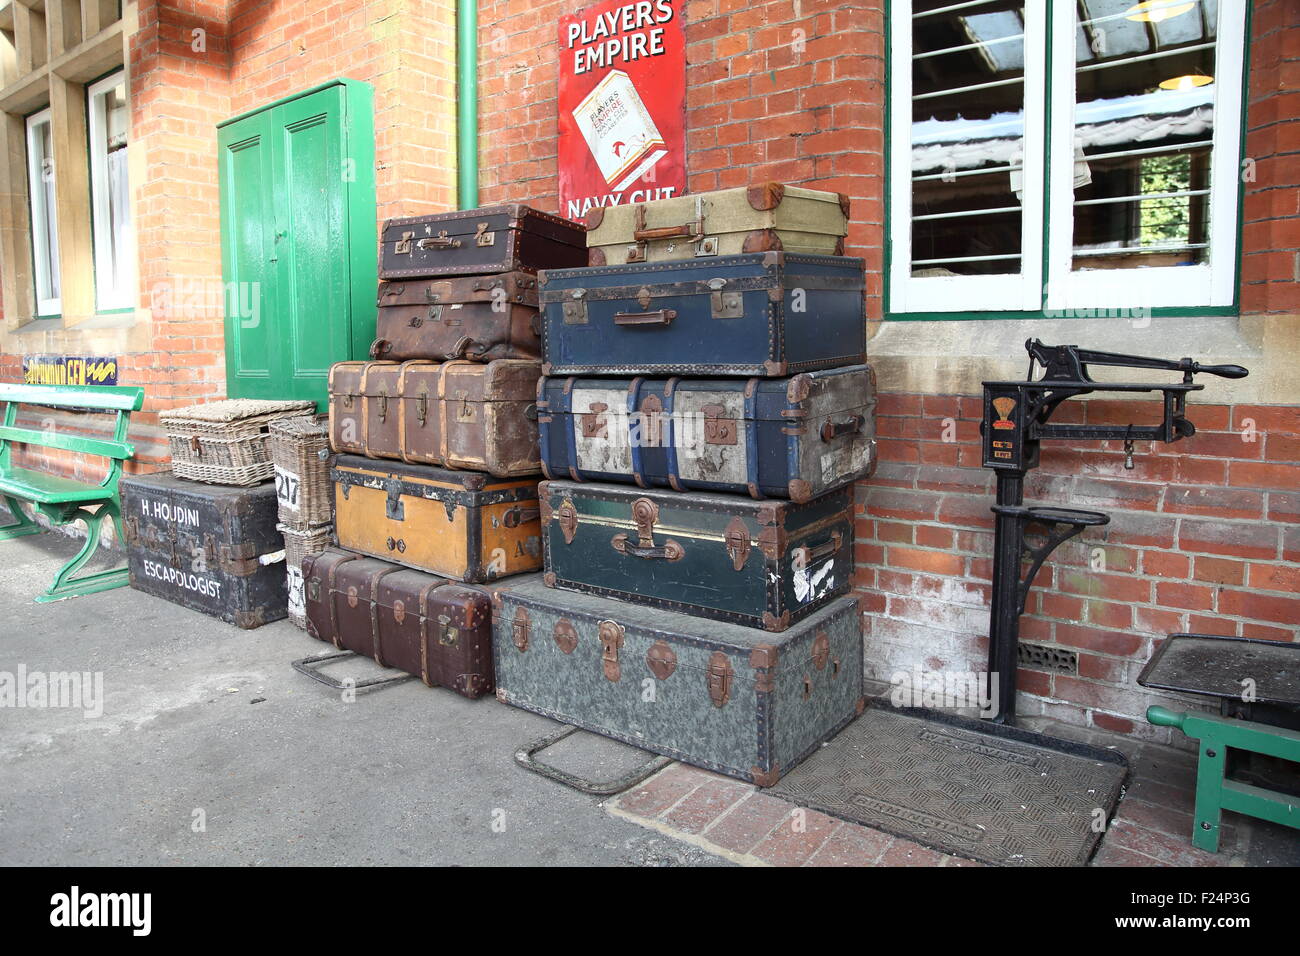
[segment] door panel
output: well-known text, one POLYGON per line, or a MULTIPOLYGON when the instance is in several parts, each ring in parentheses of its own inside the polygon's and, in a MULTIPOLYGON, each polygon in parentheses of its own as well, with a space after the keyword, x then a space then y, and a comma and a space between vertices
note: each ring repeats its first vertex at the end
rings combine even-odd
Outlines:
POLYGON ((346 239, 340 94, 333 88, 286 104, 277 128, 280 150, 277 221, 283 234, 279 244, 279 288, 287 299, 281 315, 287 325, 282 340, 290 351, 288 371, 307 387, 326 376, 330 365, 349 352, 350 325, 330 318, 348 315, 348 284, 346 239))
POLYGON ((226 324, 226 357, 229 395, 267 398, 279 361, 277 343, 266 320, 275 310, 275 269, 270 257, 263 215, 273 201, 270 116, 256 116, 234 128, 223 129, 219 137, 224 294, 226 324))
MULTIPOLYGON (((223 270, 227 291, 225 316, 228 396, 235 397, 312 400, 325 409, 328 369, 335 362, 351 359, 363 332, 353 314, 359 291, 373 300, 375 284, 372 278, 366 290, 353 290, 353 242, 365 242, 365 236, 354 237, 358 222, 374 221, 373 181, 366 179, 369 189, 355 189, 356 177, 344 174, 364 161, 371 144, 349 142, 348 110, 369 99, 349 96, 346 86, 339 83, 277 104, 219 127, 223 270)), ((370 258, 374 258, 373 243, 366 243, 370 258)), ((368 118, 357 126, 369 130, 368 118)))

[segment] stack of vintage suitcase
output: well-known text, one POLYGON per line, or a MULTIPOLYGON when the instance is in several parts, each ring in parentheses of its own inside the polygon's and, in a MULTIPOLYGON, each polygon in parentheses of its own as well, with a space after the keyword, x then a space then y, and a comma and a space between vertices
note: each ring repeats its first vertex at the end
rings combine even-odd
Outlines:
POLYGON ((540 491, 545 578, 494 595, 497 697, 507 703, 760 785, 769 786, 860 711, 863 699, 861 630, 856 601, 847 597, 853 565, 853 482, 874 469, 874 375, 866 363, 863 260, 842 256, 849 201, 833 193, 768 184, 596 211, 587 224, 590 266, 544 269, 539 281, 544 359, 538 401, 543 482, 540 491))
POLYGON ((130 586, 249 630, 286 617, 289 603, 284 566, 285 543, 277 528, 277 487, 269 480, 275 472, 269 449, 269 430, 279 423, 315 410, 311 401, 231 399, 163 412, 158 418, 169 439, 173 471, 124 477, 121 483, 130 586))
POLYGON ((575 265, 586 259, 582 226, 519 205, 389 221, 383 232, 374 362, 340 362, 330 370, 330 444, 334 451, 335 525, 338 547, 304 562, 306 613, 310 634, 474 698, 493 689, 489 596, 477 585, 541 568, 536 391, 540 374, 537 269, 575 265))

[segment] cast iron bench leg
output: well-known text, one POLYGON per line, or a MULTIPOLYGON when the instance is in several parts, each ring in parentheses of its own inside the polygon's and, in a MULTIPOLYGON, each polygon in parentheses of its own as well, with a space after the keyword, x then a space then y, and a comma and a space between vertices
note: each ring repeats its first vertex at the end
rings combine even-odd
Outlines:
POLYGON ((0 541, 27 535, 38 534, 43 530, 40 525, 29 517, 22 508, 20 502, 11 496, 5 495, 4 500, 7 508, 11 514, 15 518, 15 522, 0 528, 0 541))
POLYGON ((87 525, 87 538, 81 550, 57 573, 51 586, 34 600, 41 604, 125 586, 129 583, 129 570, 124 567, 95 572, 79 577, 72 577, 95 553, 98 546, 102 521, 110 517, 114 524, 119 542, 124 542, 120 511, 116 501, 102 502, 98 511, 93 512, 84 507, 78 507, 58 523, 70 523, 80 518, 87 525))

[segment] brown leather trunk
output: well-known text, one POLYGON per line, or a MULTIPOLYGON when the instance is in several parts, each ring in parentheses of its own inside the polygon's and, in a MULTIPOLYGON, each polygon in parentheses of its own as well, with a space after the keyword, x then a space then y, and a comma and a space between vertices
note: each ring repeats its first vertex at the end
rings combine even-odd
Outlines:
POLYGON ((487 472, 501 478, 535 473, 540 470, 536 416, 536 392, 541 363, 532 360, 500 359, 483 364, 460 360, 440 364, 422 360, 337 363, 330 371, 331 446, 338 452, 487 472))
POLYGON ((469 358, 480 362, 499 358, 540 359, 537 277, 524 271, 505 274, 451 279, 416 279, 380 282, 378 301, 377 337, 371 348, 371 358, 393 360, 425 359, 440 360, 469 358))
POLYGON ((514 204, 388 220, 383 227, 380 246, 379 277, 385 279, 419 276, 485 275, 516 271, 534 272, 544 268, 561 268, 585 265, 587 258, 585 226, 520 204, 514 204))
POLYGON ((372 558, 363 558, 334 548, 304 559, 303 570, 308 634, 339 647, 370 657, 382 666, 396 668, 421 678, 427 686, 444 686, 470 699, 492 692, 494 684, 491 631, 491 600, 485 592, 372 558))

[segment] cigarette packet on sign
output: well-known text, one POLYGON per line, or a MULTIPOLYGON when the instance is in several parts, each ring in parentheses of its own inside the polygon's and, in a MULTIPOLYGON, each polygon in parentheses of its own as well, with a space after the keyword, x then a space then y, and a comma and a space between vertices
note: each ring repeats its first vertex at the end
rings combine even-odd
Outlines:
POLYGON ((573 116, 608 185, 616 191, 623 190, 643 175, 668 152, 663 139, 629 76, 624 71, 610 71, 575 108, 573 116))

